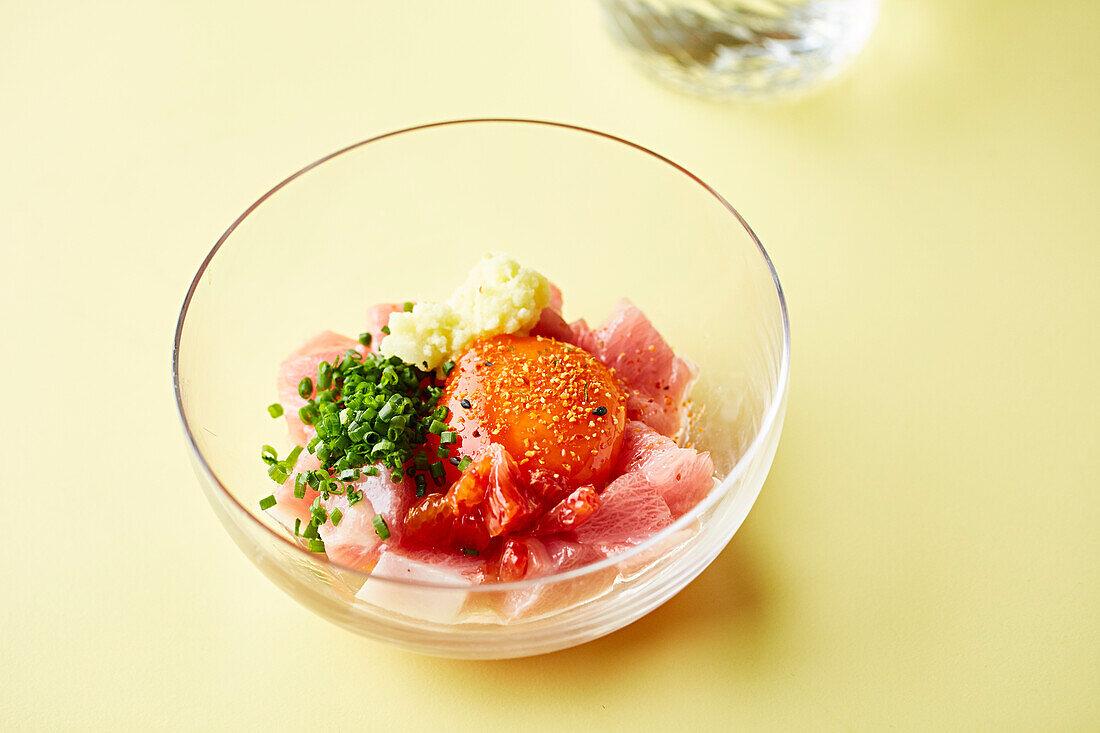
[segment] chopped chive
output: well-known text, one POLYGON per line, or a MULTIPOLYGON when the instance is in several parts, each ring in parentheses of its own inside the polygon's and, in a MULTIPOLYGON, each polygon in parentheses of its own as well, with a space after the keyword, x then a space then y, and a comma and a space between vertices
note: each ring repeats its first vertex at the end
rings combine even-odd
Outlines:
POLYGON ((459 471, 465 471, 472 462, 473 459, 469 456, 466 456, 461 459, 457 465, 459 471))
MULTIPOLYGON (((318 363, 316 375, 299 381, 306 403, 297 410, 302 423, 314 427, 306 448, 295 447, 281 462, 275 449, 267 446, 261 454, 272 479, 283 484, 291 477, 295 497, 305 499, 308 485, 327 499, 332 495, 346 495, 350 505, 362 499, 362 492, 353 488, 353 482, 364 476, 384 475, 395 482, 420 474, 425 492, 429 474, 438 486, 444 482, 438 468, 429 473, 436 456, 450 458, 442 445, 429 449, 425 444, 431 428, 436 436, 451 431, 446 422, 449 411, 439 404, 443 389, 435 373, 406 363, 397 357, 348 350, 341 357, 318 363), (319 462, 318 469, 296 473, 294 469, 303 450, 308 450, 319 462)), ((321 519, 320 511, 310 522, 321 519)), ((295 414, 284 408, 284 414, 295 414)))
POLYGON ((384 518, 381 514, 376 514, 373 519, 373 525, 376 532, 382 540, 387 540, 390 536, 390 532, 384 518))
POLYGON ((396 446, 392 441, 386 440, 381 440, 377 442, 372 450, 372 455, 389 454, 395 450, 396 446))
POLYGON ((471 556, 478 556, 479 554, 476 549, 468 548, 464 548, 462 551, 464 555, 471 556))
POLYGON ((259 505, 261 510, 265 511, 275 506, 277 502, 273 494, 266 497, 260 500, 259 505))
POLYGON ((338 526, 343 516, 342 512, 337 508, 331 512, 330 516, 330 520, 334 527, 338 526))
POLYGON ((321 390, 326 390, 330 389, 332 385, 333 367, 328 361, 322 361, 318 366, 318 372, 317 387, 321 390))
POLYGON ((403 305, 403 311, 406 312, 412 312, 413 310, 414 304, 411 302, 405 302, 403 305))
POLYGON ((301 518, 295 518, 294 529, 294 533, 295 537, 300 536, 301 518))
POLYGON ((422 497, 426 495, 427 481, 423 474, 418 474, 415 476, 416 494, 417 497, 422 497))
POLYGON ((312 380, 308 377, 304 377, 299 383, 297 389, 299 396, 304 399, 308 399, 313 391, 313 385, 312 380))
POLYGON ((315 553, 323 553, 325 550, 325 546, 324 542, 320 539, 309 539, 308 546, 308 551, 315 553))
POLYGON ((441 445, 447 446, 455 444, 457 441, 457 433, 454 431, 443 431, 440 438, 441 445))
POLYGON ((455 361, 449 360, 442 365, 442 369, 445 375, 449 375, 455 367, 455 361))
POLYGON ((383 334, 390 335, 391 331, 388 325, 385 325, 380 329, 383 334))
POLYGON ((316 526, 310 521, 305 524, 305 528, 302 532, 302 537, 306 539, 310 539, 319 537, 318 531, 316 526))
POLYGON ((365 347, 369 347, 371 343, 372 339, 372 334, 368 332, 364 332, 359 335, 359 343, 365 347))
POLYGON ((437 457, 440 459, 448 459, 450 456, 450 449, 446 446, 441 445, 437 450, 437 457))
POLYGON ((281 417, 284 413, 284 409, 280 403, 273 403, 267 407, 269 414, 273 418, 277 418, 281 417))

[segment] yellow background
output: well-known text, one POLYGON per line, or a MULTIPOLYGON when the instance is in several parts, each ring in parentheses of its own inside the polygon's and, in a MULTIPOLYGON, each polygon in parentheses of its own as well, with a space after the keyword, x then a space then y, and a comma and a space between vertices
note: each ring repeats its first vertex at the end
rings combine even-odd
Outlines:
POLYGON ((591 2, 426 2, 3 3, 0 7, 0 238, 5 548, 0 557, 0 728, 74 730, 220 729, 523 730, 1094 729, 1100 724, 1100 481, 1097 203, 1100 198, 1100 2, 887 2, 873 41, 850 74, 819 95, 791 105, 717 105, 680 96, 640 77, 604 36, 591 2), (586 646, 544 657, 493 663, 440 660, 393 651, 322 622, 277 590, 231 545, 193 481, 169 390, 170 338, 186 287, 205 253, 230 222, 268 187, 307 162, 359 138, 426 121, 488 114, 556 119, 607 130, 652 147, 700 174, 739 208, 769 248, 788 294, 794 333, 788 422, 773 471, 749 520, 717 562, 679 596, 634 626, 586 646))

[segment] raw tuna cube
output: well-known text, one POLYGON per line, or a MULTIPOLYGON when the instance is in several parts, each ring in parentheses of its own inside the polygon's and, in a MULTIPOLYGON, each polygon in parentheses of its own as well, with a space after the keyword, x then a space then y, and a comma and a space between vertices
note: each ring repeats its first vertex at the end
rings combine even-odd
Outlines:
POLYGON ((318 532, 325 545, 325 550, 330 560, 354 568, 368 567, 377 560, 382 539, 376 532, 373 521, 377 513, 369 500, 365 498, 351 507, 345 495, 331 496, 324 504, 329 513, 338 509, 342 515, 339 525, 335 526, 329 521, 320 526, 318 532))
POLYGON ((365 351, 378 353, 378 345, 385 336, 381 329, 388 324, 390 315, 395 312, 403 311, 403 304, 383 303, 371 307, 367 310, 364 331, 370 333, 372 337, 370 345, 365 351))
MULTIPOLYGON (((501 592, 495 601, 497 613, 506 621, 531 618, 572 607, 603 593, 611 586, 615 577, 614 567, 569 580, 534 585, 529 588, 501 592)), ((603 555, 596 549, 565 538, 564 537, 519 537, 509 539, 512 555, 523 559, 515 569, 523 571, 500 579, 515 580, 534 578, 570 570, 601 559, 603 555)))
POLYGON ((293 493, 295 473, 319 469, 320 465, 316 457, 303 450, 297 461, 296 466, 288 478, 274 493, 277 502, 275 506, 268 510, 268 514, 275 518, 289 530, 293 530, 294 520, 298 519, 305 523, 310 519, 311 515, 309 509, 314 500, 320 493, 306 485, 304 498, 300 499, 296 498, 293 493))
POLYGON ((530 331, 531 336, 541 336, 567 342, 573 342, 573 332, 570 326, 558 311, 548 307, 541 312, 539 321, 530 331))
POLYGON ((345 565, 361 568, 371 566, 377 559, 382 541, 374 525, 374 516, 381 514, 390 533, 389 543, 393 545, 400 542, 404 526, 404 518, 415 492, 411 482, 407 480, 397 483, 391 481, 386 470, 375 476, 364 476, 361 480, 349 485, 363 493, 363 499, 350 507, 346 495, 333 495, 323 504, 328 511, 339 509, 342 515, 339 525, 334 526, 330 520, 319 528, 319 533, 325 544, 326 552, 330 559, 345 565))
POLYGON ((317 378, 317 367, 323 360, 331 363, 349 349, 354 349, 362 353, 363 349, 359 343, 345 336, 329 331, 325 331, 301 345, 281 364, 277 381, 278 392, 284 409, 291 440, 303 446, 315 432, 312 427, 305 426, 298 417, 298 410, 308 402, 298 394, 298 385, 305 376, 315 382, 317 378))
POLYGON ((478 558, 433 551, 414 551, 387 549, 381 556, 370 577, 355 596, 361 600, 409 617, 444 624, 458 620, 470 594, 468 588, 482 579, 482 563, 478 558), (416 582, 456 586, 448 589, 416 587, 416 582), (383 577, 408 581, 404 583, 387 582, 383 577))
POLYGON ((573 343, 586 349, 615 371, 630 391, 627 404, 627 418, 646 423, 662 434, 674 438, 683 430, 686 412, 686 399, 698 376, 698 367, 688 360, 676 355, 641 311, 624 298, 618 303, 610 316, 598 329, 591 330, 583 320, 571 324, 573 343))
POLYGON ((382 514, 391 535, 391 544, 399 543, 403 537, 405 518, 415 499, 415 485, 408 477, 396 483, 390 480, 388 470, 379 467, 380 473, 376 476, 365 476, 354 484, 355 488, 363 492, 364 498, 370 502, 375 514, 382 514))
POLYGON ((673 518, 668 505, 655 488, 640 474, 626 474, 614 480, 601 494, 601 506, 597 512, 575 532, 578 541, 595 548, 606 554, 611 554, 625 547, 643 541, 672 522, 673 518))
POLYGON ((644 423, 637 421, 629 421, 626 426, 618 470, 624 476, 631 475, 643 480, 656 490, 666 502, 674 517, 678 517, 696 505, 712 489, 714 466, 708 453, 678 447, 673 440, 660 434, 644 423))
POLYGON ((567 342, 572 342, 572 330, 561 314, 563 299, 561 290, 551 283, 551 299, 549 305, 541 312, 539 320, 529 333, 533 336, 541 336, 567 342))

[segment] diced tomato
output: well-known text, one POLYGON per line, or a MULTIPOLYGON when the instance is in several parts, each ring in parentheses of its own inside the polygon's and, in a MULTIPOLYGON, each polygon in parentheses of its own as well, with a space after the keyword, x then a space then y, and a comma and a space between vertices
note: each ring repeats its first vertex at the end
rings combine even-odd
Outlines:
POLYGON ((463 514, 457 511, 449 494, 429 494, 411 507, 405 520, 405 536, 410 540, 428 547, 445 548, 458 550, 469 549, 481 551, 487 547, 491 538, 485 526, 484 519, 479 511, 463 514))
POLYGON ((526 576, 529 564, 529 552, 525 543, 510 540, 506 540, 500 557, 498 574, 501 582, 509 582, 521 580, 526 576))
POLYGON ((533 517, 539 508, 538 502, 524 492, 517 465, 504 448, 494 444, 472 468, 477 467, 476 472, 485 484, 485 504, 484 509, 487 526, 492 537, 511 533, 525 526, 533 517))
POLYGON ((529 491, 538 501, 541 506, 548 507, 554 505, 569 494, 570 490, 565 479, 558 474, 542 468, 537 468, 529 471, 526 480, 529 491))
POLYGON ((447 493, 448 499, 459 513, 468 513, 479 507, 485 499, 488 486, 487 477, 482 475, 484 462, 491 457, 487 456, 469 467, 451 487, 447 493))
POLYGON ((497 564, 498 577, 503 583, 544 575, 554 570, 554 564, 545 544, 539 539, 532 537, 507 538, 503 544, 497 564))
POLYGON ((484 549, 492 537, 507 535, 523 529, 533 521, 540 507, 539 501, 527 493, 527 488, 513 459, 501 446, 493 444, 469 466, 445 494, 436 493, 424 497, 411 508, 406 519, 405 530, 410 539, 430 547, 448 547, 452 549, 484 549))
POLYGON ((585 522, 599 509, 601 503, 600 496, 592 486, 585 486, 576 490, 543 515, 534 529, 534 534, 546 534, 572 531, 585 522))

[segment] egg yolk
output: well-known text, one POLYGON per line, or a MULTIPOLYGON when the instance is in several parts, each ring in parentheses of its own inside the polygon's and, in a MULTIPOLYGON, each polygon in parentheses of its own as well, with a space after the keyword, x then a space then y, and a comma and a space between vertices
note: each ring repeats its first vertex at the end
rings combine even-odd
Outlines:
POLYGON ((538 472, 569 488, 591 485, 601 489, 618 459, 625 427, 626 395, 614 373, 584 349, 548 338, 504 335, 474 341, 455 361, 455 366, 448 377, 440 403, 448 408, 448 423, 458 432, 460 453, 477 457, 491 442, 503 446, 527 475, 538 472))

